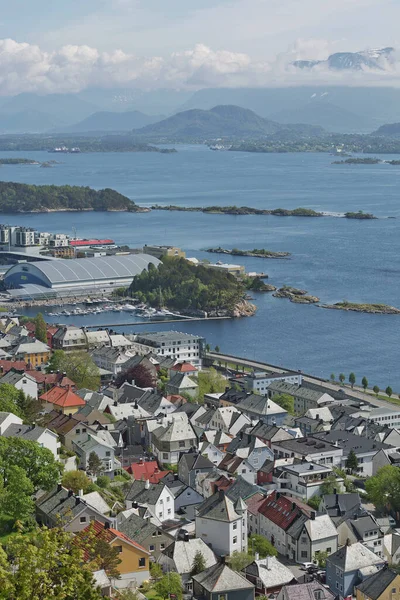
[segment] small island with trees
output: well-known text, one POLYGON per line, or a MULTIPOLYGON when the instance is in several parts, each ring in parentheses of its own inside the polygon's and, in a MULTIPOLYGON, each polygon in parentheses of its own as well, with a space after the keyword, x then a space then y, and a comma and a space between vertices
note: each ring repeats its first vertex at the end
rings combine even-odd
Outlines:
POLYGON ((361 209, 360 211, 354 212, 346 212, 344 216, 349 219, 364 220, 373 220, 377 219, 377 217, 370 213, 364 213, 361 209))
POLYGON ((367 157, 359 158, 352 157, 345 160, 333 161, 332 164, 339 165, 374 165, 383 162, 381 159, 371 157, 367 157))
POLYGON ((41 163, 40 162, 33 159, 19 158, 0 158, 0 165, 38 165, 41 163))
POLYGON ((289 299, 292 303, 307 304, 312 304, 317 303, 321 300, 318 297, 307 294, 309 293, 305 290, 299 289, 289 286, 285 285, 277 290, 273 295, 274 297, 281 298, 285 298, 289 299))
POLYGON ((237 256, 244 256, 260 258, 266 258, 279 259, 288 258, 291 254, 288 252, 277 251, 279 252, 264 249, 242 250, 235 248, 231 250, 225 249, 221 247, 215 248, 208 248, 205 252, 237 256))
POLYGON ((164 257, 158 268, 150 264, 149 269, 134 277, 128 292, 140 301, 154 307, 172 309, 180 311, 184 314, 192 314, 207 313, 207 316, 227 316, 231 317, 250 316, 255 313, 255 306, 246 301, 246 282, 226 272, 201 265, 193 265, 185 259, 164 257))
POLYGON ((334 309, 339 310, 347 311, 351 311, 374 314, 400 314, 400 309, 389 305, 376 303, 355 303, 344 300, 341 302, 339 302, 332 305, 322 305, 322 308, 334 309))
POLYGON ((89 187, 44 185, 31 185, 9 182, 0 182, 0 212, 9 213, 47 212, 58 211, 115 211, 142 212, 147 210, 139 207, 127 197, 112 189, 95 190, 89 187))

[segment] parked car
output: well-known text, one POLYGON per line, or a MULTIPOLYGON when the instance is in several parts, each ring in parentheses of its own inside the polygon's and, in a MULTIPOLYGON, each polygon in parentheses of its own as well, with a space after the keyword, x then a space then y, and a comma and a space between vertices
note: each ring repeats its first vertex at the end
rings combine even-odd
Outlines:
POLYGON ((301 570, 308 571, 308 569, 317 567, 316 563, 312 562, 305 562, 300 564, 302 565, 300 568, 301 570))

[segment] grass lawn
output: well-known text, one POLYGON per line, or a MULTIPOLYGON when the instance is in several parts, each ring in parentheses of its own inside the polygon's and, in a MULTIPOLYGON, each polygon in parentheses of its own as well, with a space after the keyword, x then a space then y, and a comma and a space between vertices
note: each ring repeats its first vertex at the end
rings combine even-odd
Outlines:
POLYGON ((377 395, 370 393, 368 394, 370 395, 384 401, 400 406, 400 399, 393 396, 390 399, 388 396, 384 396, 379 394, 377 395))
POLYGON ((143 594, 149 599, 147 600, 165 600, 160 596, 158 595, 154 588, 151 588, 150 590, 143 594))

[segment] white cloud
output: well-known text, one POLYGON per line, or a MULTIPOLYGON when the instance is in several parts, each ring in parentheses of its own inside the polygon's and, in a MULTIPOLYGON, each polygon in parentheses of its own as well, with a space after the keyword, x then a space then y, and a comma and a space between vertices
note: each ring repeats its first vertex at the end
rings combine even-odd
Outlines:
POLYGON ((400 79, 400 58, 396 53, 390 61, 381 60, 384 71, 366 71, 346 74, 329 71, 323 65, 309 72, 293 68, 291 61, 302 58, 326 58, 329 53, 338 49, 339 44, 321 40, 300 39, 292 45, 286 53, 282 53, 269 62, 255 61, 247 54, 222 50, 214 50, 203 44, 198 44, 192 49, 174 53, 166 57, 154 56, 142 57, 119 50, 103 52, 87 45, 66 45, 52 52, 46 51, 35 45, 5 39, 0 41, 0 89, 2 95, 13 95, 23 92, 53 93, 58 92, 77 92, 90 86, 111 87, 134 87, 143 89, 168 88, 193 90, 209 86, 217 87, 228 86, 268 86, 315 83, 342 83, 352 85, 375 84, 396 84, 400 79))

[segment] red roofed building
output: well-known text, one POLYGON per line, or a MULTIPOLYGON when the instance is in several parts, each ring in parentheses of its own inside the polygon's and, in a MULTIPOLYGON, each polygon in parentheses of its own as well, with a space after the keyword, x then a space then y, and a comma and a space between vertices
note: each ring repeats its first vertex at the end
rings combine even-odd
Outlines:
POLYGON ((182 396, 178 394, 171 394, 166 396, 166 399, 170 402, 175 405, 180 406, 183 404, 187 403, 187 399, 182 396))
POLYGON ((171 371, 175 373, 177 372, 179 373, 183 373, 187 375, 193 375, 197 373, 197 368, 190 363, 185 361, 186 362, 181 362, 174 365, 170 370, 171 371))
POLYGON ((18 371, 25 372, 28 367, 28 365, 23 361, 1 360, 0 361, 0 374, 5 374, 12 369, 16 371, 18 371))
POLYGON ((76 390, 76 384, 63 373, 46 373, 42 371, 31 370, 27 370, 26 373, 33 377, 42 390, 47 391, 51 387, 57 385, 64 388, 69 387, 74 390, 76 390))
POLYGON ((57 410, 65 414, 73 414, 86 404, 84 400, 73 391, 69 386, 64 388, 59 386, 55 386, 43 394, 39 398, 44 405, 44 409, 47 413, 52 410, 57 410))
MULTIPOLYGON (((47 343, 51 348, 52 346, 52 341, 54 333, 60 328, 55 326, 49 325, 47 323, 46 327, 47 333, 47 343)), ((35 337, 36 324, 32 321, 25 323, 24 325, 25 329, 27 329, 29 333, 28 332, 28 337, 32 338, 36 338, 35 337)))
POLYGON ((158 465, 157 461, 148 461, 146 462, 141 459, 138 463, 133 463, 129 466, 124 468, 129 474, 133 475, 135 480, 147 480, 151 483, 157 484, 163 477, 167 475, 170 471, 160 471, 158 465))
POLYGON ((248 528, 249 534, 259 534, 259 524, 260 516, 259 509, 265 501, 266 497, 265 494, 257 493, 245 500, 245 502, 248 508, 248 528))
POLYGON ((314 509, 295 498, 282 495, 275 491, 269 495, 259 508, 259 529, 258 533, 266 537, 270 540, 280 554, 287 555, 287 531, 292 524, 299 518, 303 516, 310 517, 314 509))
POLYGON ((73 247, 81 247, 81 248, 97 246, 111 246, 115 245, 115 244, 114 240, 110 239, 78 239, 74 240, 70 240, 69 244, 73 247))
MULTIPOLYGON (((88 543, 92 547, 94 539, 105 541, 113 548, 118 550, 121 561, 117 567, 121 578, 113 580, 113 585, 118 588, 123 588, 127 587, 132 583, 139 585, 144 581, 150 579, 149 568, 149 559, 150 553, 142 546, 121 532, 98 521, 93 521, 90 525, 76 535, 75 541, 84 551, 84 557, 87 562, 93 558, 86 549, 88 543)), ((98 570, 105 566, 97 564, 94 570, 98 570)))

